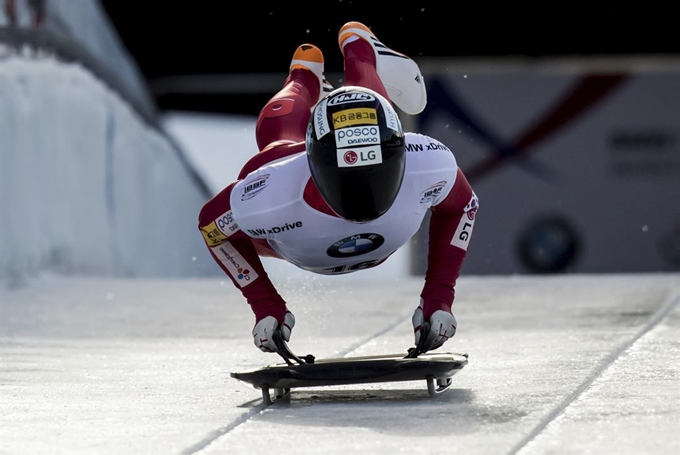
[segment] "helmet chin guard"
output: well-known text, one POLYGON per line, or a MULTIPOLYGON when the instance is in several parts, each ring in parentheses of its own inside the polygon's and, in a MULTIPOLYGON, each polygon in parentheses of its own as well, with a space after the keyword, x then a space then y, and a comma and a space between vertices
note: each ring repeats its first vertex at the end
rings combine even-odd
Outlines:
POLYGON ((350 86, 336 89, 320 101, 313 110, 306 133, 306 149, 312 178, 321 195, 330 208, 342 218, 355 222, 367 222, 382 216, 392 205, 400 189, 405 169, 405 141, 401 123, 394 109, 388 100, 376 92, 367 88, 350 86))

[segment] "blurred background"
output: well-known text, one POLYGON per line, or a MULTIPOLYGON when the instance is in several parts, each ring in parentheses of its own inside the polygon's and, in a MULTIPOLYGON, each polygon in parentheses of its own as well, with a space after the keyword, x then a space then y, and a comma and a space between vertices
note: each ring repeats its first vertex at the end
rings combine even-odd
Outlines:
MULTIPOLYGON (((369 26, 383 43, 414 58, 422 68, 430 102, 420 116, 401 116, 407 129, 433 136, 450 146, 480 199, 480 213, 463 274, 621 273, 680 271, 680 42, 674 38, 671 7, 607 5, 496 6, 425 1, 397 5, 393 2, 343 1, 282 3, 263 1, 250 4, 167 2, 142 8, 134 2, 83 0, 0 0, 0 280, 13 285, 40 271, 137 276, 208 276, 221 273, 210 259, 195 226, 201 205, 235 178, 242 164, 255 152, 254 125, 259 110, 285 79, 292 54, 298 45, 309 41, 324 50, 327 77, 334 86, 342 85, 342 61, 336 34, 345 21, 358 20, 369 26)), ((426 220, 420 232, 388 272, 414 274, 424 273, 426 220)))
POLYGON ((370 26, 382 41, 419 61, 435 58, 441 61, 460 59, 487 60, 496 57, 517 57, 533 61, 554 56, 590 56, 673 55, 680 51, 680 44, 672 38, 672 27, 663 28, 666 10, 633 6, 591 5, 583 8, 557 3, 542 7, 507 4, 493 7, 473 2, 415 1, 396 6, 389 2, 346 0, 281 2, 277 1, 261 1, 251 3, 216 2, 200 7, 190 6, 185 2, 174 2, 168 6, 142 9, 128 2, 106 0, 102 3, 125 45, 141 69, 161 109, 195 110, 244 115, 257 115, 260 108, 280 86, 296 47, 306 41, 319 46, 325 53, 327 78, 336 86, 342 79, 342 59, 337 42, 338 29, 348 21, 357 20, 370 26))

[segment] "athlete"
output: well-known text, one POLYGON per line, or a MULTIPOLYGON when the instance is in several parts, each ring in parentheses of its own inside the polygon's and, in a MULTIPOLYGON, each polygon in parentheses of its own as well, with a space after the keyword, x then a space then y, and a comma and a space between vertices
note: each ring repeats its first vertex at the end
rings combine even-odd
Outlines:
POLYGON ((323 274, 344 274, 378 266, 416 234, 426 214, 431 210, 427 268, 419 304, 412 317, 416 346, 420 340, 422 323, 429 322, 431 327, 423 341, 424 351, 436 349, 455 334, 457 323, 451 309, 455 293, 454 289, 470 240, 479 201, 447 146, 424 134, 404 133, 394 105, 410 116, 422 112, 426 104, 426 89, 418 65, 411 59, 384 46, 367 26, 353 21, 340 28, 339 43, 344 59, 344 87, 333 90, 324 78, 324 56, 318 47, 307 43, 296 48, 284 86, 261 110, 256 125, 256 140, 260 151, 243 166, 237 179, 204 205, 199 215, 199 228, 214 259, 245 297, 255 315, 254 344, 264 352, 277 352, 272 335, 277 328, 288 342, 296 320, 264 269, 260 257, 277 257, 311 272, 323 274))

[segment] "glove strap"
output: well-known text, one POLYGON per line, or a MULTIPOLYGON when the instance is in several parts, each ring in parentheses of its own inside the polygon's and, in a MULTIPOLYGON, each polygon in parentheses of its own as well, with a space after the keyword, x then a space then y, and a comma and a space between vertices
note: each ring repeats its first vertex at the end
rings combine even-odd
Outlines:
POLYGON ((423 322, 420 327, 420 335, 418 345, 414 348, 409 348, 408 353, 404 358, 415 358, 427 351, 426 350, 425 347, 427 336, 430 330, 430 322, 423 322))
POLYGON ((288 365, 295 365, 290 361, 293 360, 299 364, 314 363, 314 356, 310 355, 305 356, 301 358, 295 355, 289 348, 281 332, 281 328, 279 326, 273 333, 271 337, 276 347, 277 352, 284 360, 288 365))

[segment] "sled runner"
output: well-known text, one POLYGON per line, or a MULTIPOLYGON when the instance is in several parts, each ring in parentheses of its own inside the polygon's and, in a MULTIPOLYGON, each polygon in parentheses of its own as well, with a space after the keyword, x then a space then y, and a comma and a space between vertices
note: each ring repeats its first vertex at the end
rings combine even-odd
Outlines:
POLYGON ((273 403, 270 390, 275 390, 275 399, 279 399, 289 394, 291 388, 343 385, 421 380, 426 381, 429 395, 434 396, 448 390, 452 383, 452 376, 464 367, 468 362, 468 354, 456 353, 422 353, 422 347, 411 348, 407 354, 395 354, 338 358, 316 359, 311 355, 299 357, 292 353, 278 332, 274 338, 279 354, 286 362, 252 370, 231 373, 231 377, 262 390, 263 399, 266 404, 273 403))

